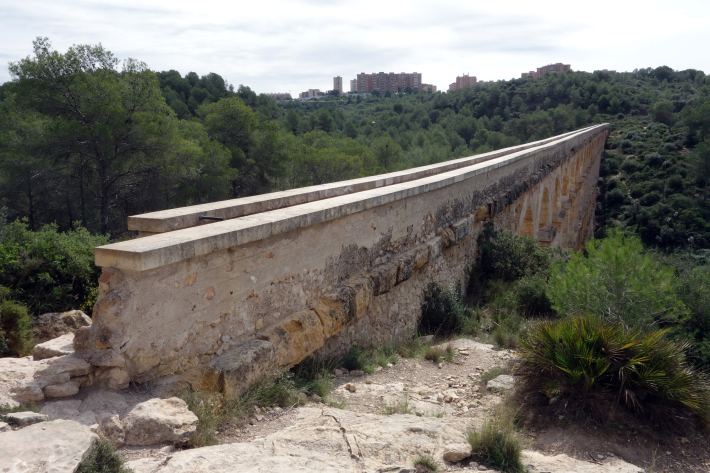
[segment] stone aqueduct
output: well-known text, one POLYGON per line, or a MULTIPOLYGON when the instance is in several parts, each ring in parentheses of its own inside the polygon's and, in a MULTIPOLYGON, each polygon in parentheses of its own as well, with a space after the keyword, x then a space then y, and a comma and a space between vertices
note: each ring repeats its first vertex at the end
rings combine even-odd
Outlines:
POLYGON ((95 379, 114 388, 159 378, 181 380, 235 394, 265 373, 301 362, 305 357, 343 353, 352 344, 369 345, 413 336, 425 286, 432 280, 444 285, 459 284, 476 253, 476 235, 486 220, 515 233, 535 237, 540 245, 579 249, 592 233, 599 164, 609 126, 602 124, 533 143, 402 172, 129 217, 129 228, 140 231, 140 238, 95 248, 96 264, 103 267, 92 326, 80 329, 75 335, 75 351, 95 367, 95 379), (224 221, 202 220, 199 216, 220 217, 224 221))

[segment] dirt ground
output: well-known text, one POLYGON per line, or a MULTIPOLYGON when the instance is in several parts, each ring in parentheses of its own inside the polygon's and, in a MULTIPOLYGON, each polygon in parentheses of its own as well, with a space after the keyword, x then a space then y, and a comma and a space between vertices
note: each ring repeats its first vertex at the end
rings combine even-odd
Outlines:
MULTIPOLYGON (((397 363, 362 376, 342 375, 333 379, 334 389, 327 402, 338 407, 355 412, 386 415, 386 411, 444 418, 452 417, 469 419, 472 429, 480 426, 507 393, 489 392, 481 381, 481 376, 492 368, 509 366, 516 355, 508 350, 495 350, 493 346, 466 339, 449 342, 456 352, 452 362, 437 363, 419 358, 413 359, 400 358, 397 363)), ((527 442, 527 448, 549 455, 564 454, 582 461, 596 463, 607 457, 618 457, 649 472, 662 473, 690 472, 703 473, 710 471, 710 435, 706 432, 675 434, 654 432, 647 428, 630 423, 611 426, 583 425, 570 420, 571 416, 563 416, 550 421, 549 416, 544 419, 528 417, 520 432, 527 442)), ((263 412, 255 412, 249 424, 238 427, 228 427, 218 433, 219 444, 245 442, 268 435, 291 425, 299 406, 295 405, 287 408, 270 408, 263 412)), ((132 460, 143 457, 164 455, 171 450, 170 446, 124 447, 118 451, 125 460, 132 460)), ((459 464, 449 464, 443 471, 468 471, 477 469, 477 464, 465 461, 459 464)), ((320 402, 312 397, 309 402, 320 402)))

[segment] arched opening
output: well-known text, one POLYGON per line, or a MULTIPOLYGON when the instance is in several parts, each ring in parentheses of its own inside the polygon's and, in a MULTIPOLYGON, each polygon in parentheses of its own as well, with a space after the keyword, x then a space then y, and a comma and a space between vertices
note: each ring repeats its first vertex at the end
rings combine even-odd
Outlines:
POLYGON ((522 222, 520 236, 527 236, 534 237, 534 228, 533 213, 532 209, 529 205, 526 211, 522 222))
POLYGON ((544 228, 550 226, 550 202, 548 189, 544 187, 542 198, 539 217, 538 228, 544 228))

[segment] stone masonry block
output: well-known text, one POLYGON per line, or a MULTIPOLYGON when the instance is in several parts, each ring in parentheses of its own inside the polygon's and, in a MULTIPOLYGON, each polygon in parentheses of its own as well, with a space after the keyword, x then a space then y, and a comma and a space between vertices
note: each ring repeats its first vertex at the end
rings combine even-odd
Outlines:
POLYGON ((347 287, 341 287, 328 294, 321 296, 313 305, 313 309, 318 316, 322 324, 325 336, 329 337, 337 333, 356 319, 356 292, 353 288, 347 287))
POLYGON ((472 230, 472 219, 470 218, 460 220, 452 225, 452 229, 455 234, 455 243, 458 244, 464 239, 471 234, 472 230))
POLYGON ((263 340, 252 340, 242 345, 234 347, 225 351, 208 362, 207 366, 211 367, 220 372, 220 390, 228 397, 233 397, 243 393, 252 385, 264 377, 274 373, 276 367, 274 355, 274 346, 271 342, 263 340))
POLYGON ((260 335, 260 339, 271 342, 274 346, 274 357, 277 367, 290 366, 297 364, 324 344, 324 332, 322 323, 316 313, 311 310, 304 310, 292 315, 285 321, 266 330, 260 335))
POLYGON ((369 274, 373 284, 373 295, 376 296, 389 292, 396 283, 399 266, 397 262, 392 263, 388 263, 375 268, 369 274))
POLYGON ((396 284, 400 284, 401 282, 405 281, 411 277, 413 273, 413 268, 416 254, 413 252, 408 252, 401 256, 398 260, 398 268, 396 284))

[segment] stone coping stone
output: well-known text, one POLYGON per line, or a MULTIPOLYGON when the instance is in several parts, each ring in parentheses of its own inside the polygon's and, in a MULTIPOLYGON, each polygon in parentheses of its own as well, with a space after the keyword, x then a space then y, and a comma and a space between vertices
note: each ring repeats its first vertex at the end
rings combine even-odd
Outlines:
POLYGON ((216 223, 210 220, 199 221, 200 215, 222 218, 226 220, 277 209, 382 187, 418 179, 469 166, 515 152, 536 147, 581 131, 579 130, 530 143, 482 154, 385 174, 265 194, 204 204, 152 212, 128 217, 128 229, 148 234, 169 232, 186 228, 216 223))
POLYGON ((515 152, 477 164, 413 181, 336 197, 219 222, 205 226, 189 228, 107 245, 95 248, 95 265, 141 272, 233 247, 246 244, 290 231, 328 221, 446 187, 494 170, 555 147, 570 139, 591 137, 608 128, 608 123, 586 129, 550 143, 527 150, 515 152))

